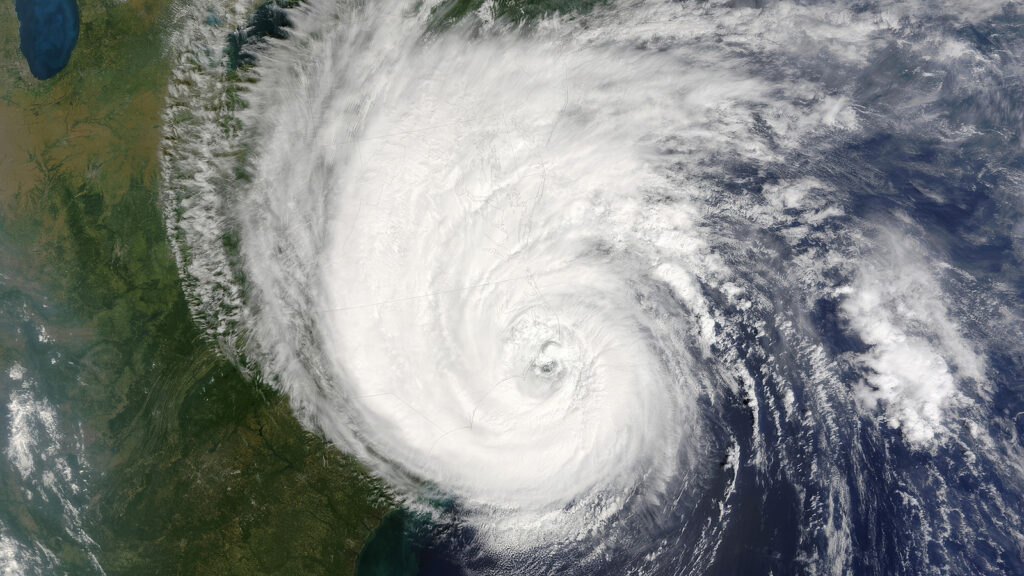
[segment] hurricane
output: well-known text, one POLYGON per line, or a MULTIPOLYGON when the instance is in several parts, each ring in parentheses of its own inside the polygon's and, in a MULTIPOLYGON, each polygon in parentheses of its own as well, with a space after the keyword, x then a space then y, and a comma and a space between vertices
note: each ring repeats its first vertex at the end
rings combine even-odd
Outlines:
POLYGON ((303 423, 361 461, 407 507, 431 519, 436 546, 466 573, 571 574, 1005 574, 1024 570, 1024 433, 1022 295, 1022 17, 1014 3, 609 1, 524 17, 528 3, 479 2, 457 18, 457 3, 313 0, 275 10, 282 27, 233 53, 251 6, 195 2, 180 11, 162 149, 164 211, 194 319, 246 373, 284 391, 303 423))

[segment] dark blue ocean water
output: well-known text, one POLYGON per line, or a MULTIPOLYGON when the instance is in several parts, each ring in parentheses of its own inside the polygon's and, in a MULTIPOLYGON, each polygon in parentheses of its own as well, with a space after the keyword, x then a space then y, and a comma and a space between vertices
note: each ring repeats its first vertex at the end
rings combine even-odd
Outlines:
POLYGON ((43 80, 53 77, 67 65, 78 38, 79 30, 79 17, 78 6, 75 0, 15 0, 17 16, 20 22, 20 48, 29 65, 31 73, 38 79, 43 80))

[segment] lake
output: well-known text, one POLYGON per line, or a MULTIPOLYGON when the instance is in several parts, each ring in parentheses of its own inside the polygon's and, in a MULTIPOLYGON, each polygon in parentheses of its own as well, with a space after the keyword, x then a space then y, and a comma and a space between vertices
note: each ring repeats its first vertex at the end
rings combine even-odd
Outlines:
POLYGON ((16 10, 20 25, 20 48, 28 63, 32 74, 40 80, 47 79, 55 75, 66 66, 77 41, 79 30, 79 19, 78 6, 75 0, 16 0, 16 10))

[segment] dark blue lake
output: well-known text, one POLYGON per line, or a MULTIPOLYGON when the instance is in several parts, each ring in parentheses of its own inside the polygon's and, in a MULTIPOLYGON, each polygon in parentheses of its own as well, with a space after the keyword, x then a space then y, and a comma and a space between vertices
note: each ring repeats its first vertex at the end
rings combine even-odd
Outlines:
POLYGON ((20 48, 28 63, 31 73, 38 79, 46 79, 55 75, 67 65, 79 34, 79 15, 76 0, 15 0, 17 16, 20 22, 20 48))

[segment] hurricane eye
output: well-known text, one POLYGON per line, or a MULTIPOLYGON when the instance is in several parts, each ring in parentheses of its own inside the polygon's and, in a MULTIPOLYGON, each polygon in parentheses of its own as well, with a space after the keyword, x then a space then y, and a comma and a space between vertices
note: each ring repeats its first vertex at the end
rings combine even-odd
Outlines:
POLYGON ((533 363, 534 371, 538 376, 545 377, 550 377, 558 375, 562 370, 563 349, 557 342, 547 341, 541 347, 538 355, 533 363))

